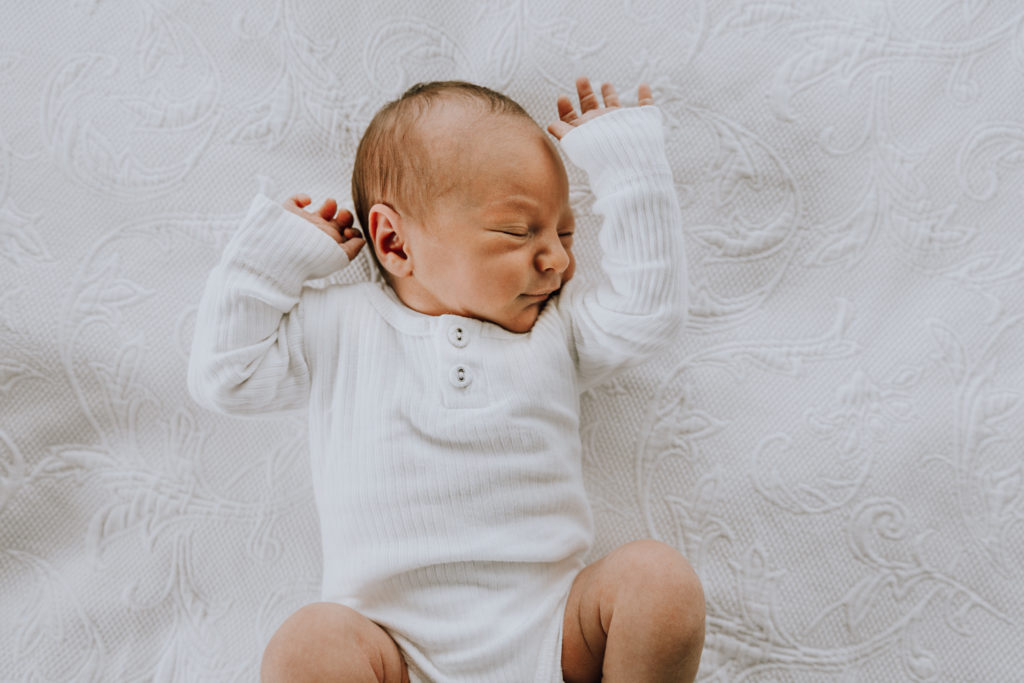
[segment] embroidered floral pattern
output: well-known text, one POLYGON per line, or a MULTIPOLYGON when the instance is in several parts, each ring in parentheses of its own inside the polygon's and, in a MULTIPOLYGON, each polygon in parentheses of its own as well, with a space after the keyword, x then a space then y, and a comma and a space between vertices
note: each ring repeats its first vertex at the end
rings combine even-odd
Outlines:
MULTIPOLYGON (((319 543, 302 415, 243 421, 201 411, 188 397, 184 377, 202 283, 255 192, 281 197, 299 188, 347 201, 348 171, 359 136, 375 109, 418 80, 465 77, 506 91, 544 123, 577 74, 614 82, 624 94, 646 79, 665 117, 668 149, 687 231, 690 319, 684 335, 658 358, 582 396, 584 469, 597 525, 595 556, 635 537, 656 537, 684 551, 703 578, 709 610, 701 681, 1012 680, 1024 669, 1024 303, 1024 11, 1014 3, 985 0, 831 3, 804 0, 632 0, 564 5, 525 0, 487 0, 453 13, 451 3, 386 0, 373 6, 308 0, 224 2, 76 0, 8 9, 0 33, 0 467, 0 680, 248 681, 256 678, 262 646, 287 614, 319 596, 319 543)), ((584 177, 570 168, 580 280, 598 276, 597 213, 584 177)), ((365 277, 371 269, 364 259, 340 279, 365 277)))

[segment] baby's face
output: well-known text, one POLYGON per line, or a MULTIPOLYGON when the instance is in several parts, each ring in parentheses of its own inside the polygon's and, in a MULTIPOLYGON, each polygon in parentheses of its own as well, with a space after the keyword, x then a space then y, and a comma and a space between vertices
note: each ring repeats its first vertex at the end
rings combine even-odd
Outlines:
POLYGON ((429 217, 408 232, 408 246, 413 256, 413 276, 422 294, 420 310, 433 314, 451 313, 491 321, 515 333, 531 330, 547 300, 573 276, 575 263, 571 249, 575 221, 569 205, 568 178, 557 151, 540 128, 531 122, 506 115, 483 115, 453 107, 442 113, 449 118, 437 130, 445 130, 444 124, 453 125, 460 147, 452 156, 450 184, 454 187, 435 202, 429 217))

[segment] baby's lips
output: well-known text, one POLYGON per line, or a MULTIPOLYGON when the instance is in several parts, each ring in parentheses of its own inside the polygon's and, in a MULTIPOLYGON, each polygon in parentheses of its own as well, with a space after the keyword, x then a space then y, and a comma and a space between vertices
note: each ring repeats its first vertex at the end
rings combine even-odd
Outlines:
POLYGON ((533 298, 541 298, 545 299, 549 298, 555 294, 559 291, 560 287, 556 288, 542 290, 535 293, 528 293, 526 296, 533 298))

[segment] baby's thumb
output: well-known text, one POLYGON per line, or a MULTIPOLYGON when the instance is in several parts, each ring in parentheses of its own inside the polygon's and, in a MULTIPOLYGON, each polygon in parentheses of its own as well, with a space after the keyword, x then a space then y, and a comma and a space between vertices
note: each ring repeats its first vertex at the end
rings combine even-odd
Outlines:
POLYGON ((554 121, 547 127, 547 131, 557 139, 560 140, 569 132, 573 131, 573 126, 563 121, 554 121))

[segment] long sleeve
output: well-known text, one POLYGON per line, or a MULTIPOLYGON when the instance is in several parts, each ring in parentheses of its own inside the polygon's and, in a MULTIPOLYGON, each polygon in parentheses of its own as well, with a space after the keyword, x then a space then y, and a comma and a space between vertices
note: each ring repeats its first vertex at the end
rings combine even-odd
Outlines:
POLYGON ((248 214, 225 248, 219 264, 211 272, 199 305, 188 370, 188 388, 195 401, 206 408, 220 412, 242 414, 284 411, 303 408, 308 400, 310 373, 304 349, 299 301, 304 280, 323 277, 349 264, 347 256, 329 236, 261 194, 253 200, 248 214))
POLYGON ((681 213, 664 147, 660 110, 652 105, 618 110, 593 120, 567 134, 560 143, 572 162, 587 172, 595 198, 594 211, 604 218, 599 236, 605 278, 592 289, 569 289, 566 306, 570 315, 582 390, 599 383, 616 371, 644 361, 675 339, 685 321, 687 276, 681 213))

